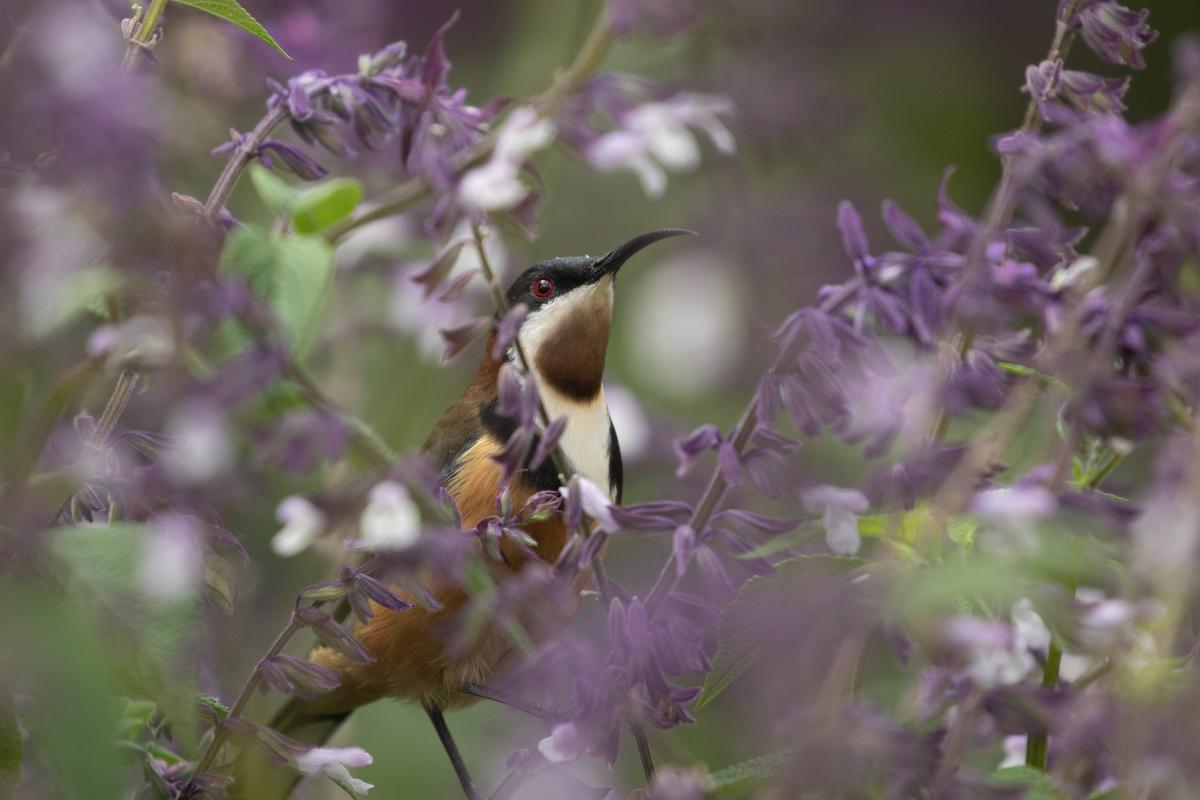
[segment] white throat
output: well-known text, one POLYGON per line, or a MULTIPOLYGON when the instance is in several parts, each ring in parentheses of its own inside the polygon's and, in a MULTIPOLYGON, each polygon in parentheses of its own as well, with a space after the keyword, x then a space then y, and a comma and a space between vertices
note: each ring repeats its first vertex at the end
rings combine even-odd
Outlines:
POLYGON ((567 424, 560 442, 561 449, 577 472, 608 492, 609 496, 615 498, 615 489, 610 480, 610 419, 603 389, 592 399, 586 403, 567 397, 550 387, 539 377, 539 386, 543 403, 550 421, 564 414, 567 418, 567 424))

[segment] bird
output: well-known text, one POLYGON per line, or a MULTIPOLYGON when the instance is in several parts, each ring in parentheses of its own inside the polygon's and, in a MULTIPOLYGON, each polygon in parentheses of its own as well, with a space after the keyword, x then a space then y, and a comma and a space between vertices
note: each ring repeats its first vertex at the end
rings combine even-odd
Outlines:
MULTIPOLYGON (((444 411, 421 448, 426 459, 440 470, 440 483, 455 502, 465 531, 494 513, 503 475, 497 457, 517 424, 497 411, 500 371, 506 362, 526 369, 537 385, 547 419, 567 418, 558 448, 569 469, 607 491, 613 503, 620 503, 623 485, 623 466, 618 438, 607 407, 603 386, 607 347, 614 318, 615 283, 619 271, 636 252, 663 239, 693 232, 670 227, 641 234, 600 256, 553 257, 528 267, 510 285, 505 296, 508 307, 523 303, 528 310, 512 344, 503 353, 493 353, 496 331, 493 326, 479 366, 465 392, 444 411)), ((464 588, 450 583, 428 587, 441 607, 435 610, 416 604, 402 612, 375 606, 371 618, 353 629, 354 636, 375 659, 368 663, 355 662, 332 648, 316 646, 308 660, 339 675, 339 688, 316 699, 290 698, 268 727, 310 746, 322 746, 354 709, 386 697, 416 702, 425 710, 446 751, 467 800, 477 800, 478 794, 442 712, 468 706, 516 654, 504 631, 485 629, 465 651, 448 647, 444 631, 471 599, 464 588)), ((244 752, 235 774, 241 797, 266 800, 284 800, 301 777, 279 769, 244 752)), ((549 459, 536 469, 520 469, 508 483, 514 509, 538 491, 559 490, 563 477, 549 459)), ((553 564, 567 542, 567 526, 559 513, 525 527, 537 559, 553 564)), ((546 609, 542 619, 521 621, 547 635, 568 622, 574 607, 546 609)), ((499 581, 516 574, 530 556, 503 545, 504 560, 489 567, 499 581)), ((402 588, 394 587, 399 596, 412 600, 402 588)))

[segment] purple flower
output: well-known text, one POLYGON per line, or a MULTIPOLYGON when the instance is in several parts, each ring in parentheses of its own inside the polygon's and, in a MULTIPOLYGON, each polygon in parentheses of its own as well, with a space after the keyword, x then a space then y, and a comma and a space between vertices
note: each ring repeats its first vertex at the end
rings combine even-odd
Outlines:
POLYGON ((698 15, 694 3, 684 0, 607 0, 608 11, 613 31, 617 36, 625 36, 632 32, 643 29, 661 37, 673 37, 695 22, 698 15))
POLYGON ((1149 27, 1146 21, 1149 15, 1149 9, 1134 11, 1110 0, 1091 0, 1079 14, 1078 21, 1082 36, 1092 50, 1101 58, 1111 63, 1121 64, 1140 69, 1146 66, 1141 51, 1157 37, 1157 33, 1149 27))
POLYGON ((314 698, 331 691, 340 685, 340 678, 336 672, 319 666, 308 660, 284 654, 277 654, 259 663, 264 681, 264 692, 267 687, 282 693, 293 693, 306 698, 314 698))
POLYGON ((1061 63, 1045 61, 1039 65, 1027 67, 1025 89, 1038 103, 1043 118, 1055 123, 1066 124, 1073 120, 1073 111, 1082 114, 1120 112, 1126 110, 1122 100, 1130 84, 1129 77, 1107 78, 1085 72, 1062 69, 1061 63))

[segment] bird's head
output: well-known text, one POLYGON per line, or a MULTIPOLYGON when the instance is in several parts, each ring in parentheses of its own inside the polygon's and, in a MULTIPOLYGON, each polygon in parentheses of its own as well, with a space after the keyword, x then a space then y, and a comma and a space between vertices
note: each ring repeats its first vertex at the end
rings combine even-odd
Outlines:
POLYGON ((555 257, 534 265, 517 277, 508 290, 507 298, 509 305, 524 304, 529 310, 518 334, 522 349, 541 385, 576 401, 588 401, 598 394, 602 382, 607 344, 613 317, 614 284, 618 271, 637 252, 658 240, 692 233, 681 229, 665 229, 642 234, 601 256, 555 257))

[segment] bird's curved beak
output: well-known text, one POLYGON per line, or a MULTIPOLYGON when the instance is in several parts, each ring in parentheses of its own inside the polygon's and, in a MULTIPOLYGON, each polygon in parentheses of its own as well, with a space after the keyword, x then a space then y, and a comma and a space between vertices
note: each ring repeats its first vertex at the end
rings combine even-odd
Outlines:
POLYGON ((596 259, 591 268, 592 272, 592 280, 598 280, 605 275, 614 275, 629 258, 649 245, 666 238, 685 235, 698 235, 694 232, 689 230, 676 228, 669 228, 641 234, 614 249, 608 253, 596 259))

